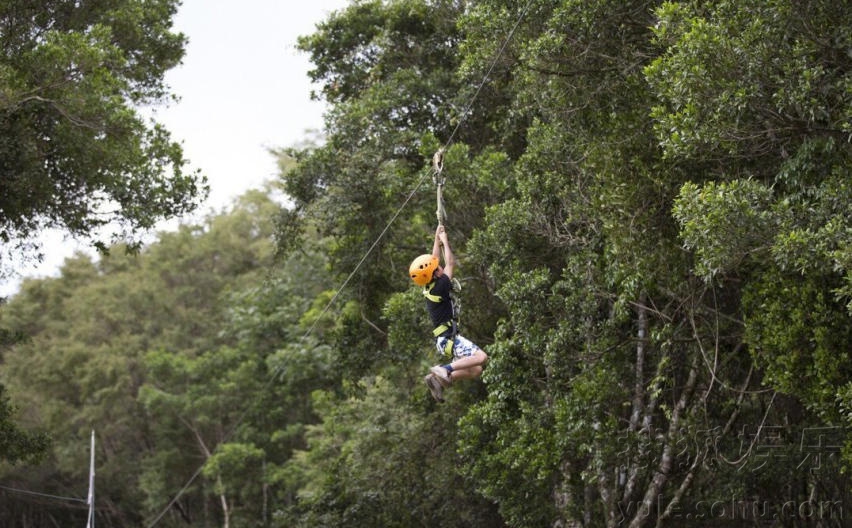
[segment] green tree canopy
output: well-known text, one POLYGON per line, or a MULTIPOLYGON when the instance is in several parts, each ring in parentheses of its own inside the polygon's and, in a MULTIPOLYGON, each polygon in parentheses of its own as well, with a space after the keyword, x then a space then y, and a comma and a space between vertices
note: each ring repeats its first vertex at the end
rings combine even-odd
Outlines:
MULTIPOLYGON (((492 1, 453 4, 401 1, 356 3, 303 43, 320 66, 315 75, 330 103, 329 140, 284 179, 298 206, 293 215, 308 224, 314 219, 340 243, 332 268, 344 277, 394 210, 381 207, 403 202, 399 179, 412 188, 435 147, 447 138, 441 110, 419 122, 397 119, 414 105, 404 97, 412 92, 442 108, 466 106, 495 57, 494 68, 458 130, 445 161, 448 185, 451 237, 473 288, 465 290, 466 313, 476 312, 474 323, 464 328, 492 357, 483 377, 486 389, 459 420, 457 454, 468 483, 497 504, 504 520, 511 525, 644 526, 671 523, 705 497, 763 490, 787 470, 789 487, 768 492, 775 503, 839 496, 844 487, 825 480, 818 496, 801 493, 811 478, 787 464, 763 469, 751 449, 742 459, 731 454, 746 433, 762 423, 780 423, 789 439, 815 426, 836 427, 843 392, 836 389, 847 376, 844 260, 846 253, 845 147, 847 10, 827 2, 810 3, 803 18, 792 2, 492 1), (430 100, 440 89, 423 92, 438 68, 411 65, 421 55, 398 53, 415 47, 396 32, 391 21, 435 8, 427 23, 455 15, 453 29, 458 55, 445 62, 455 93, 430 100), (345 20, 372 24, 372 29, 349 32, 333 23, 345 20), (397 80, 414 69, 418 82, 400 93, 397 80), (797 264, 808 285, 799 286, 790 264, 797 264), (745 484, 738 477, 744 467, 757 473, 745 484), (374 169, 349 163, 368 155, 374 169), (403 158, 415 144, 419 158, 403 158), (808 307, 790 312, 790 302, 808 307)), ((429 192, 417 194, 350 297, 367 308, 385 302, 389 346, 398 362, 415 361, 418 346, 407 342, 423 331, 411 300, 385 277, 428 246, 433 200, 429 192)), ((382 340, 357 316, 334 346, 346 358, 357 357, 356 368, 343 368, 353 378, 384 371, 382 340)), ((367 492, 356 502, 350 488, 325 489, 351 508, 369 503, 367 492)), ((345 484, 353 480, 335 465, 330 470, 345 484)), ((313 439, 318 452, 329 453, 323 439, 313 439)), ((329 428, 340 418, 326 413, 329 428)))
MULTIPOLYGON (((143 118, 142 106, 165 102, 169 95, 163 80, 164 73, 181 62, 186 38, 170 29, 178 0, 86 2, 55 0, 37 3, 13 0, 0 5, 0 238, 9 256, 29 247, 33 236, 46 228, 61 228, 77 236, 95 235, 97 228, 111 223, 119 238, 126 238, 153 227, 161 219, 177 216, 193 209, 207 190, 198 172, 189 172, 180 146, 161 125, 143 118)), ((95 240, 97 246, 104 248, 117 240, 95 240)))
MULTIPOLYGON (((248 192, 229 211, 210 215, 203 224, 182 226, 175 232, 160 233, 158 241, 131 255, 116 247, 97 261, 84 254, 67 260, 56 278, 25 280, 20 292, 0 310, 0 323, 29 337, 4 351, 1 379, 18 408, 21 429, 49 433, 53 441, 41 465, 3 467, 1 479, 12 486, 69 497, 82 496, 88 468, 88 435, 96 430, 99 509, 104 521, 137 526, 154 510, 164 507, 186 479, 203 463, 194 430, 185 425, 224 421, 217 406, 204 400, 184 404, 179 399, 205 393, 213 402, 217 390, 225 394, 221 402, 239 412, 235 401, 244 401, 244 392, 234 394, 234 386, 247 390, 246 378, 262 384, 263 357, 237 347, 241 331, 251 334, 247 322, 241 330, 226 331, 241 298, 261 285, 273 257, 272 229, 279 206, 262 191, 248 192), (172 390, 172 399, 153 397, 146 387, 172 390), (169 471, 155 471, 165 461, 169 471)), ((40 507, 71 525, 74 511, 52 503, 40 507)), ((39 506, 11 508, 9 514, 20 513, 15 522, 27 523, 39 506)), ((218 434, 232 422, 226 421, 204 440, 215 446, 218 434)), ((15 496, 16 504, 28 504, 25 497, 15 496)))

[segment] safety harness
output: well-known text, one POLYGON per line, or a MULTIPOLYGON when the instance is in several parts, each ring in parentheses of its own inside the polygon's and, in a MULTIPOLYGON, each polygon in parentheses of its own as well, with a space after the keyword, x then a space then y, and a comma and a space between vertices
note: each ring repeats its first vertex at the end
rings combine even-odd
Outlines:
MULTIPOLYGON (((436 326, 432 334, 436 338, 450 329, 451 334, 444 347, 443 352, 444 358, 448 360, 452 360, 455 340, 458 334, 458 323, 460 311, 460 303, 456 294, 460 289, 460 283, 454 278, 451 282, 452 286, 450 290, 450 301, 452 309, 452 319, 436 326)), ((435 284, 434 281, 423 288, 422 292, 425 297, 432 302, 439 303, 443 299, 438 295, 434 295, 431 291, 435 284)))

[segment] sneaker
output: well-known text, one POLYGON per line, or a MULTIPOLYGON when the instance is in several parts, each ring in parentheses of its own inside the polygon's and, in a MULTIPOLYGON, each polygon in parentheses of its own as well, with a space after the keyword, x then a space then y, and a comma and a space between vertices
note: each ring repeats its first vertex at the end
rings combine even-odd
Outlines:
POLYGON ((424 381, 429 389, 432 396, 437 402, 444 403, 443 392, 443 387, 439 380, 431 373, 424 377, 424 381))
POLYGON ((450 386, 451 382, 451 378, 449 372, 442 366, 435 366, 430 368, 430 372, 439 380, 444 387, 450 386))

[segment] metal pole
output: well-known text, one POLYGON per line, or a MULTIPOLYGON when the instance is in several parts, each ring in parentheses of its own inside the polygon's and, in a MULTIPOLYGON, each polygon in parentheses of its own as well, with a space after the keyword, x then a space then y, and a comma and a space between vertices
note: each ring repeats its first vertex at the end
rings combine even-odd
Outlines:
POLYGON ((90 453, 89 491, 88 492, 87 503, 89 506, 87 526, 86 528, 95 528, 95 491, 94 487, 95 483, 95 432, 93 429, 91 433, 90 453))

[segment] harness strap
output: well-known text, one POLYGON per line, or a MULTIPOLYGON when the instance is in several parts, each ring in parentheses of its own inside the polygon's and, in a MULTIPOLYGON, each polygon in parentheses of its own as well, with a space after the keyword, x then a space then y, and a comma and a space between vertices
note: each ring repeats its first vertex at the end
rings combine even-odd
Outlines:
POLYGON ((453 337, 457 332, 457 325, 455 321, 448 321, 441 324, 433 329, 433 336, 438 337, 445 332, 449 330, 453 330, 453 337))
MULTIPOLYGON (((453 319, 439 325, 433 329, 433 336, 437 338, 446 331, 451 330, 451 336, 448 338, 443 351, 445 358, 452 360, 454 344, 458 331, 457 319, 458 315, 455 301, 451 296, 451 301, 453 308, 453 319)), ((437 303, 443 299, 440 296, 432 294, 431 290, 434 285, 434 281, 423 288, 422 293, 428 300, 437 303)))
POLYGON ((453 357, 453 353, 455 338, 455 331, 452 336, 446 342, 443 351, 443 357, 448 361, 452 361, 453 357))
POLYGON ((432 302, 437 303, 442 300, 440 296, 431 293, 431 289, 435 282, 433 282, 428 284, 428 285, 424 287, 422 292, 425 297, 432 302))

